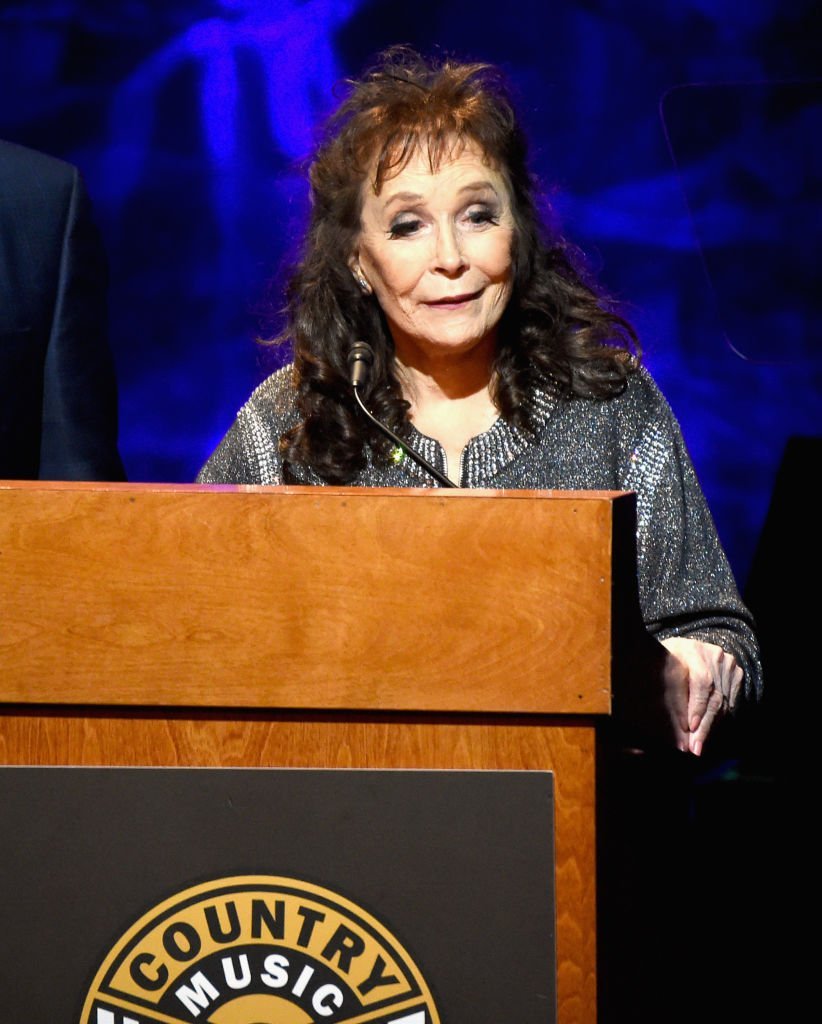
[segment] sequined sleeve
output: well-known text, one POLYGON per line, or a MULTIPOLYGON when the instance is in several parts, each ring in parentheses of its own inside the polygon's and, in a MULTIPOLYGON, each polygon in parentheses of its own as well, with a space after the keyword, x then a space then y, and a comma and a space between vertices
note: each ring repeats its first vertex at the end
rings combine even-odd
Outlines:
POLYGON ((250 484, 279 485, 283 483, 282 468, 279 452, 279 437, 293 422, 296 416, 290 370, 281 370, 267 378, 252 394, 240 410, 234 422, 196 477, 197 483, 218 484, 250 484))
POLYGON ((649 631, 659 639, 682 635, 714 643, 733 654, 745 672, 746 694, 752 698, 762 690, 762 673, 753 618, 742 600, 677 421, 666 400, 655 390, 654 414, 643 420, 630 457, 631 467, 624 486, 637 492, 637 537, 639 592, 644 621, 649 631))

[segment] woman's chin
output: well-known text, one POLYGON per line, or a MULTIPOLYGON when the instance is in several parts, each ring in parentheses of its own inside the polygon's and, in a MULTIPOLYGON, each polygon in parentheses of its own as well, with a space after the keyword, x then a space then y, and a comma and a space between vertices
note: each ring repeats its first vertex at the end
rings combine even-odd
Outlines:
POLYGON ((395 346, 398 358, 406 365, 414 365, 421 357, 428 360, 445 361, 450 359, 461 361, 471 357, 484 361, 495 348, 496 340, 496 332, 487 332, 479 335, 474 331, 455 329, 449 331, 433 333, 427 336, 414 339, 406 339, 396 342, 395 346))

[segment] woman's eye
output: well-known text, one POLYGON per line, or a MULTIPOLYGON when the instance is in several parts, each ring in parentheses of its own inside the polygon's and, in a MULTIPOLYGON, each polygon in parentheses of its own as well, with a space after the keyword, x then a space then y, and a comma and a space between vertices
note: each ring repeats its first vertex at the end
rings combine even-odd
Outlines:
POLYGON ((421 220, 415 218, 396 221, 390 226, 389 233, 389 237, 393 239, 407 237, 411 235, 422 226, 421 220))
POLYGON ((481 225, 484 224, 497 224, 499 220, 496 210, 486 206, 477 206, 469 208, 466 215, 468 220, 471 224, 481 225))

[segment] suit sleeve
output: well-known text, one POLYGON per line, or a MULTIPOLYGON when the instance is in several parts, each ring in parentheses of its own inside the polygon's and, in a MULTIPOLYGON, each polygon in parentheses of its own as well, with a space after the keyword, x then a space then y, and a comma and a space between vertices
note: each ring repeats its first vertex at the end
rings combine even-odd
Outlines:
POLYGON ((118 447, 118 409, 115 371, 108 340, 108 308, 107 303, 108 269, 101 239, 86 189, 78 172, 75 168, 63 236, 57 292, 45 363, 40 464, 39 477, 43 479, 120 481, 126 478, 118 447))

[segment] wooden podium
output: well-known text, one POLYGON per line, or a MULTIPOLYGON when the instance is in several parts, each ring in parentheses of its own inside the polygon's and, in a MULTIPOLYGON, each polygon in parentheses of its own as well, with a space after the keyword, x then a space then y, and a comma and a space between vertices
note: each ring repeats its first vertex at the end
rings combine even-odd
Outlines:
POLYGON ((634 496, 615 492, 525 492, 0 482, 0 763, 15 765, 179 766, 550 770, 555 776, 557 1019, 566 1024, 596 1020, 595 746, 596 722, 611 711, 615 640, 625 612, 636 604, 633 570, 634 496))

